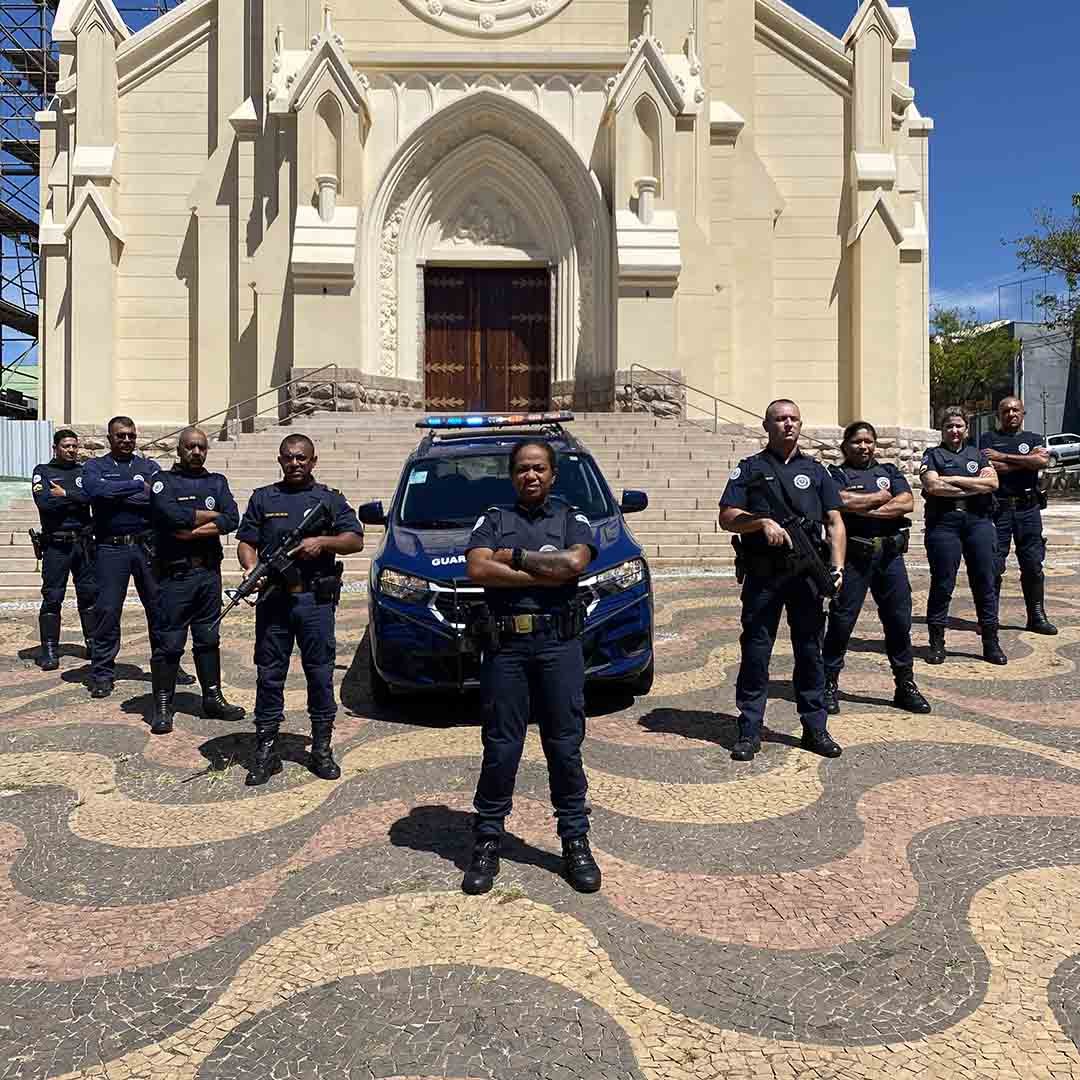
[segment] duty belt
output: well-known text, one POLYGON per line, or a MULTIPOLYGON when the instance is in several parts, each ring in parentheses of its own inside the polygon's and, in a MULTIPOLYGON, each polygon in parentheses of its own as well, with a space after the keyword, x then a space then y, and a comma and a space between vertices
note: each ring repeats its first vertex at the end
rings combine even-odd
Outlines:
POLYGON ((100 538, 97 542, 100 544, 110 546, 133 546, 146 542, 151 534, 147 531, 133 534, 119 534, 100 538))
POLYGON ((897 546, 897 538, 893 536, 883 536, 868 538, 854 536, 849 534, 847 538, 849 543, 876 554, 893 549, 897 546))
POLYGON ((967 499, 961 498, 934 497, 932 508, 928 503, 928 510, 936 515, 940 515, 952 511, 970 514, 974 516, 987 516, 989 511, 986 506, 974 507, 970 506, 967 499))
POLYGON ((43 538, 45 543, 49 543, 55 541, 59 541, 65 543, 75 543, 82 539, 82 531, 62 530, 45 533, 43 538))
POLYGON ((167 576, 171 576, 186 572, 190 570, 214 567, 218 564, 203 556, 186 556, 179 559, 163 561, 161 565, 161 573, 167 576))
POLYGON ((557 613, 525 613, 508 616, 496 616, 493 621, 499 632, 518 635, 525 635, 532 634, 543 628, 557 628, 560 618, 557 613))
POLYGON ((997 496, 997 502, 1000 507, 1006 509, 1029 509, 1039 504, 1039 493, 1036 491, 1030 491, 1020 495, 1010 496, 997 496))

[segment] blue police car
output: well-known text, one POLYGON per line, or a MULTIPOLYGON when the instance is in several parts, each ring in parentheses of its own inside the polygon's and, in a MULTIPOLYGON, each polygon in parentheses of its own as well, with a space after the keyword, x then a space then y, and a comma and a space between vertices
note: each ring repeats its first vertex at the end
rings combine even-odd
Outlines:
POLYGON ((653 681, 653 605, 650 574, 643 550, 626 525, 623 515, 644 510, 649 503, 645 492, 626 490, 617 503, 591 454, 562 426, 574 416, 570 412, 497 416, 432 416, 416 423, 426 433, 406 462, 388 512, 380 501, 366 504, 358 509, 361 522, 385 526, 384 538, 371 564, 369 595, 370 680, 374 700, 385 703, 394 691, 459 691, 479 686, 480 646, 471 630, 484 592, 467 579, 465 549, 472 527, 488 507, 514 504, 515 497, 509 476, 509 454, 516 442, 525 437, 547 440, 556 452, 559 467, 552 497, 561 497, 586 514, 592 526, 598 554, 579 583, 579 595, 587 607, 583 640, 587 682, 639 694, 648 693, 653 681))

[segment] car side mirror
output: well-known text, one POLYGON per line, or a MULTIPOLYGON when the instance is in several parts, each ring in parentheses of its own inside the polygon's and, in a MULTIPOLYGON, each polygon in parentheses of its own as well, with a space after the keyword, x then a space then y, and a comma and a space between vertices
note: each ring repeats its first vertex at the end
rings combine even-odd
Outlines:
POLYGON ((648 496, 644 491, 636 490, 624 490, 622 496, 620 507, 623 514, 629 514, 644 511, 648 506, 648 496))
POLYGON ((387 519, 381 499, 363 504, 357 508, 357 517, 362 524, 376 526, 386 526, 387 519))

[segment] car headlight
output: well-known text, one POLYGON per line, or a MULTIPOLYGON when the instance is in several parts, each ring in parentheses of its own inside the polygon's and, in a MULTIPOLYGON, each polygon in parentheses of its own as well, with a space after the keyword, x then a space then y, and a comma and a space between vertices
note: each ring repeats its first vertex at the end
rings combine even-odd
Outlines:
POLYGON ((639 558, 634 558, 599 574, 588 585, 600 596, 612 595, 630 588, 642 582, 646 578, 647 568, 645 562, 639 558))
POLYGON ((426 604, 429 596, 429 584, 427 580, 390 569, 382 569, 379 578, 379 590, 386 595, 402 601, 420 604, 426 604))

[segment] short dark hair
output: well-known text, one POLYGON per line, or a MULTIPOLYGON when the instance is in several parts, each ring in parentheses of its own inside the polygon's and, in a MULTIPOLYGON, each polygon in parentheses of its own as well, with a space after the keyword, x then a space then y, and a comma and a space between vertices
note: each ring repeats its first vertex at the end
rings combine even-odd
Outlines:
POLYGON ((763 419, 768 420, 773 409, 778 406, 783 405, 789 405, 797 409, 800 407, 791 399, 782 399, 776 399, 770 402, 765 411, 763 419))
POLYGON ((521 451, 528 447, 538 447, 543 449, 547 455, 550 468, 554 473, 557 469, 557 455, 552 445, 547 441, 536 439, 522 439, 515 444, 511 451, 509 459, 509 469, 512 474, 521 451))
POLYGON ((849 424, 844 430, 841 445, 847 444, 860 430, 868 430, 876 443, 878 438, 876 430, 870 422, 860 420, 849 424))
POLYGON ((74 438, 79 439, 77 434, 74 430, 67 428, 61 428, 55 432, 52 440, 54 448, 58 447, 60 442, 67 438, 74 438))
POLYGON ((968 419, 963 409, 958 406, 949 406, 943 412, 941 418, 941 426, 943 427, 950 418, 958 417, 964 422, 965 426, 968 424, 968 419))
POLYGON ((120 425, 132 427, 136 427, 134 420, 127 416, 120 415, 112 417, 108 422, 107 427, 107 432, 111 435, 114 425, 120 425))
POLYGON ((300 433, 295 433, 287 436, 282 440, 279 446, 279 454, 285 453, 285 449, 288 445, 302 443, 306 445, 309 455, 315 457, 315 447, 312 439, 305 435, 300 433))

